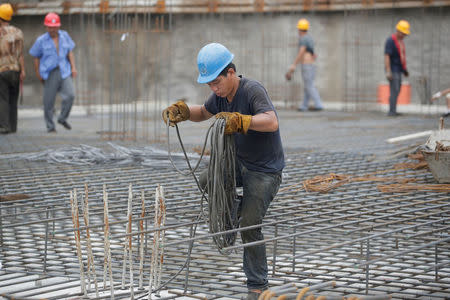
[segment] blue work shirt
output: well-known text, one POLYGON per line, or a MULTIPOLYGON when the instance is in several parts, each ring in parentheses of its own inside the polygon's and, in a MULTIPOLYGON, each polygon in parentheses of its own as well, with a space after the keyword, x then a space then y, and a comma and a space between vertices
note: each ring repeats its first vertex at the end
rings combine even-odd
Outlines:
POLYGON ((298 42, 299 48, 305 46, 307 52, 314 54, 314 42, 312 38, 309 34, 307 34, 299 38, 299 44, 298 42))
MULTIPOLYGON (((235 133, 235 137, 236 153, 238 158, 247 169, 260 172, 273 173, 281 171, 285 167, 284 156, 279 129, 274 132, 261 132, 248 130, 247 134, 235 133)), ((270 111, 276 112, 268 94, 264 87, 257 81, 241 77, 238 88, 231 104, 225 98, 220 97, 213 93, 204 104, 207 111, 214 115, 220 112, 238 112, 245 115, 254 115, 270 111)))
POLYGON ((404 71, 403 68, 401 61, 400 55, 394 41, 391 36, 386 40, 384 54, 385 54, 389 55, 390 59, 390 64, 391 72, 396 72, 400 73, 404 71))
POLYGON ((75 46, 75 44, 67 32, 62 30, 58 30, 59 53, 57 53, 55 45, 49 33, 48 32, 38 37, 37 39, 29 51, 29 54, 40 59, 39 70, 41 77, 45 80, 47 80, 50 73, 55 68, 59 67, 62 79, 68 78, 71 74, 71 66, 68 57, 69 52, 73 50, 75 46))

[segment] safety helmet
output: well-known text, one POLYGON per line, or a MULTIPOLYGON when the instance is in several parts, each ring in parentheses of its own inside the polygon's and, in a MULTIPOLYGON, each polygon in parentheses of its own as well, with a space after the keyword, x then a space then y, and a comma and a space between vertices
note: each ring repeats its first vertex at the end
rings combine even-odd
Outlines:
POLYGON ((199 74, 197 81, 199 83, 207 83, 212 81, 217 78, 217 77, 227 65, 231 63, 234 57, 234 56, 226 47, 221 44, 217 43, 211 43, 204 46, 199 52, 197 58, 197 62, 199 74))
POLYGON ((405 20, 401 20, 397 23, 396 28, 397 30, 406 35, 409 35, 410 33, 410 24, 405 20))
POLYGON ((6 21, 10 21, 12 17, 13 13, 13 9, 11 5, 9 4, 1 4, 0 7, 0 18, 6 21))
POLYGON ((299 20, 297 24, 297 28, 300 30, 302 30, 307 31, 309 28, 309 24, 308 20, 307 20, 303 18, 299 20))
POLYGON ((61 27, 60 18, 56 13, 50 12, 45 17, 44 21, 44 25, 48 27, 61 27))

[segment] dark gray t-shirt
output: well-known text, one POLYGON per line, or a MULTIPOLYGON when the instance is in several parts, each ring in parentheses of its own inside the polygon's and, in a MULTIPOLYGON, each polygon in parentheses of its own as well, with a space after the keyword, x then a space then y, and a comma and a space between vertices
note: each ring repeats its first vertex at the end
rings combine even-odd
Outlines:
MULTIPOLYGON (((250 170, 269 173, 281 171, 285 167, 284 156, 279 129, 274 132, 259 132, 250 130, 245 134, 235 133, 235 140, 237 156, 246 168, 250 170)), ((207 111, 214 115, 220 112, 238 112, 245 115, 254 115, 270 111, 276 112, 274 107, 264 87, 257 81, 245 78, 241 78, 238 88, 232 102, 229 104, 226 98, 219 97, 213 93, 204 104, 207 111)))
POLYGON ((314 42, 312 38, 309 34, 303 35, 305 36, 300 37, 299 42, 299 49, 301 46, 305 46, 306 47, 306 51, 312 53, 310 54, 314 54, 314 42))

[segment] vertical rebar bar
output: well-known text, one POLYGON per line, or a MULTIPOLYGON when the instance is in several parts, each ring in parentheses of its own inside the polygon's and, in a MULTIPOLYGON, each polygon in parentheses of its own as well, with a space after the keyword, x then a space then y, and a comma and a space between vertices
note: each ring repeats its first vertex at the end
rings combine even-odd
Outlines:
MULTIPOLYGON (((164 251, 163 252, 164 238, 164 230, 159 230, 165 223, 165 209, 164 190, 159 184, 156 189, 155 198, 155 220, 154 224, 155 232, 154 230, 153 249, 151 259, 151 269, 149 283, 149 299, 151 299, 152 287, 158 288, 160 284, 163 259, 164 251)), ((160 295, 159 289, 156 293, 156 297, 160 295)))
POLYGON ((439 280, 438 269, 438 244, 436 244, 435 247, 435 281, 437 282, 439 280))
MULTIPOLYGON (((276 268, 276 260, 278 244, 276 239, 274 242, 273 250, 272 267, 272 275, 275 276, 276 268)), ((275 230, 274 237, 277 238, 278 236, 278 224, 275 224, 275 230)))
POLYGON ((87 257, 87 261, 88 283, 88 288, 90 291, 91 283, 91 278, 93 280, 97 298, 99 297, 99 293, 97 280, 96 275, 94 258, 92 249, 92 245, 89 226, 89 209, 88 190, 88 186, 89 185, 85 184, 85 193, 83 209, 83 216, 86 228, 86 242, 88 254, 87 257))
POLYGON ((127 216, 128 221, 127 228, 127 232, 128 236, 127 237, 128 240, 127 245, 129 263, 130 285, 130 299, 133 300, 134 298, 134 287, 133 266, 133 262, 132 241, 132 234, 131 236, 132 228, 132 204, 133 196, 132 189, 132 185, 130 182, 129 189, 128 207, 127 216))
POLYGON ((293 232, 294 235, 293 240, 293 251, 292 249, 293 253, 292 266, 292 272, 295 272, 296 264, 296 234, 295 236, 296 231, 296 227, 294 225, 293 232))
POLYGON ((47 262, 48 244, 48 229, 49 223, 48 225, 49 215, 49 209, 50 208, 46 207, 46 215, 45 232, 45 240, 44 257, 44 275, 47 271, 47 262))
POLYGON ((76 246, 77 255, 79 263, 80 273, 80 277, 81 291, 86 297, 87 293, 86 290, 85 281, 84 266, 82 258, 81 243, 80 241, 81 237, 79 226, 79 216, 77 196, 77 192, 76 188, 70 192, 70 198, 72 210, 72 218, 74 229, 74 234, 76 246))
POLYGON ((139 239, 140 243, 139 244, 140 257, 139 274, 139 289, 143 289, 143 276, 144 256, 144 238, 145 234, 143 233, 144 231, 144 222, 143 218, 145 217, 145 193, 143 189, 141 192, 141 219, 139 222, 139 229, 141 232, 139 239))
POLYGON ((2 249, 3 245, 3 222, 2 207, 1 200, 0 203, 0 246, 2 249))
MULTIPOLYGON (((160 231, 160 237, 161 243, 159 255, 159 261, 158 274, 156 282, 157 286, 159 287, 161 283, 162 266, 164 259, 164 252, 165 234, 165 230, 161 230, 163 231, 160 231)), ((165 226, 166 212, 165 201, 164 190, 162 186, 159 186, 159 203, 160 219, 159 224, 160 228, 165 226)), ((158 291, 157 295, 159 296, 160 292, 158 291)))
MULTIPOLYGON (((369 264, 367 264, 365 270, 366 281, 365 292, 366 296, 368 294, 369 282, 369 264)), ((366 259, 367 262, 369 262, 370 258, 370 239, 367 239, 366 259)))
POLYGON ((103 188, 103 192, 104 214, 104 269, 103 284, 103 288, 106 289, 106 282, 107 272, 109 275, 111 299, 114 300, 114 290, 112 272, 111 259, 111 255, 109 235, 109 221, 108 194, 106 190, 106 186, 104 183, 103 188))

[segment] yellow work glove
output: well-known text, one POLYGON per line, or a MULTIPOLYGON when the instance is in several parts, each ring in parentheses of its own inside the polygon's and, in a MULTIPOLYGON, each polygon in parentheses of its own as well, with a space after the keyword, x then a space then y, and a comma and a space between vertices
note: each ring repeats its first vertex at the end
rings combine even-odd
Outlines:
POLYGON ((190 116, 190 112, 189 108, 185 103, 184 101, 180 100, 163 110, 162 115, 164 121, 167 125, 167 120, 168 118, 170 122, 169 125, 172 126, 177 123, 183 121, 188 120, 190 116))
POLYGON ((252 116, 250 115, 245 115, 241 114, 238 112, 220 112, 214 116, 217 118, 215 119, 222 118, 226 120, 225 130, 225 134, 231 134, 237 132, 246 134, 249 128, 251 121, 252 116))

